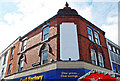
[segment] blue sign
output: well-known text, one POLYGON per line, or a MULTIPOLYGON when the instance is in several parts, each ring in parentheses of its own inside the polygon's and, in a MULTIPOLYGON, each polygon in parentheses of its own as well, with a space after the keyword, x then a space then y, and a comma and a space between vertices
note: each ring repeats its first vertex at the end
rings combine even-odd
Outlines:
POLYGON ((83 69, 56 69, 52 70, 44 72, 31 75, 27 76, 23 76, 19 78, 16 78, 8 81, 77 81, 78 77, 79 78, 90 71, 91 70, 83 69))

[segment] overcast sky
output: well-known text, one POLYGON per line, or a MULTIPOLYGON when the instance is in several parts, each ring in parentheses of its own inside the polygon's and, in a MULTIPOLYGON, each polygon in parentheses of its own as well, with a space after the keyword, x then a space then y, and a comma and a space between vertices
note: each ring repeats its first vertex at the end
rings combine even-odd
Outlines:
POLYGON ((101 29, 106 32, 106 37, 111 40, 117 44, 118 42, 118 0, 84 0, 84 2, 81 0, 0 0, 0 52, 2 52, 8 45, 14 41, 17 37, 22 36, 48 19, 55 15, 59 9, 62 9, 65 5, 66 1, 68 2, 70 7, 77 10, 79 14, 94 24, 101 29))

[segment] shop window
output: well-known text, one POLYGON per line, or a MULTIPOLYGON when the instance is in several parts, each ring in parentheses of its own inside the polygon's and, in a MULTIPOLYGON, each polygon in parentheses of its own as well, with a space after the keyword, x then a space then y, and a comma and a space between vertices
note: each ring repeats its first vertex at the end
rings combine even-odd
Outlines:
POLYGON ((5 64, 6 60, 6 59, 8 52, 6 52, 4 56, 3 65, 5 64))
POLYGON ((92 64, 93 64, 97 65, 97 61, 96 54, 95 50, 91 49, 91 56, 92 64))
POLYGON ((22 42, 22 51, 25 51, 26 47, 27 39, 24 39, 22 42))
POLYGON ((98 33, 94 32, 95 38, 95 42, 100 45, 100 43, 98 33))
POLYGON ((11 72, 12 64, 9 64, 8 70, 8 74, 12 73, 11 72))
POLYGON ((48 39, 49 35, 49 27, 45 27, 43 30, 43 40, 44 40, 48 39))
POLYGON ((99 53, 98 51, 98 56, 99 62, 99 66, 104 67, 104 63, 102 53, 99 53))
POLYGON ((12 47, 11 50, 11 59, 13 59, 14 48, 16 47, 12 47))

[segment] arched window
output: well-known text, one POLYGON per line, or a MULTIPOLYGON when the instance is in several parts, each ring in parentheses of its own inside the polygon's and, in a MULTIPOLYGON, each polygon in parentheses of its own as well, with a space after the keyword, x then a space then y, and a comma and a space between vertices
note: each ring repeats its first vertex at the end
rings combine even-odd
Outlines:
POLYGON ((48 49, 46 45, 45 47, 42 51, 41 64, 45 64, 48 63, 48 49))
POLYGON ((102 53, 98 52, 98 54, 99 66, 104 67, 104 63, 102 53))
POLYGON ((92 65, 93 64, 97 65, 97 57, 96 54, 97 56, 96 51, 96 45, 95 47, 94 43, 90 43, 89 46, 89 52, 92 65))
POLYGON ((104 67, 104 62, 105 64, 104 60, 105 62, 104 58, 105 59, 102 48, 99 46, 97 47, 98 59, 99 66, 104 67))
POLYGON ((23 53, 22 53, 19 59, 18 65, 19 63, 19 69, 18 70, 19 72, 23 71, 24 64, 26 61, 26 55, 23 53))
POLYGON ((97 64, 97 60, 96 53, 94 49, 91 49, 91 56, 92 64, 98 65, 97 64))
POLYGON ((47 43, 43 43, 43 44, 40 49, 39 55, 40 59, 40 64, 42 64, 40 65, 45 64, 49 62, 51 58, 50 59, 52 52, 52 50, 49 44, 47 43))

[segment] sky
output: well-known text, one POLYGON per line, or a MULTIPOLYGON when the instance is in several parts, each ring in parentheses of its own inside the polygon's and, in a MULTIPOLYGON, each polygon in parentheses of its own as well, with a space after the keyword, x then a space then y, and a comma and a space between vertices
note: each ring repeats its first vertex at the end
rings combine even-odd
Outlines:
POLYGON ((72 9, 76 9, 79 14, 80 15, 89 21, 94 24, 101 29, 106 32, 105 35, 106 37, 117 44, 118 44, 118 2, 119 0, 81 0, 0 0, 0 52, 1 52, 8 46, 17 38, 24 35, 39 25, 53 16, 56 15, 58 10, 64 8, 65 6, 66 1, 67 1, 69 5, 72 9))

